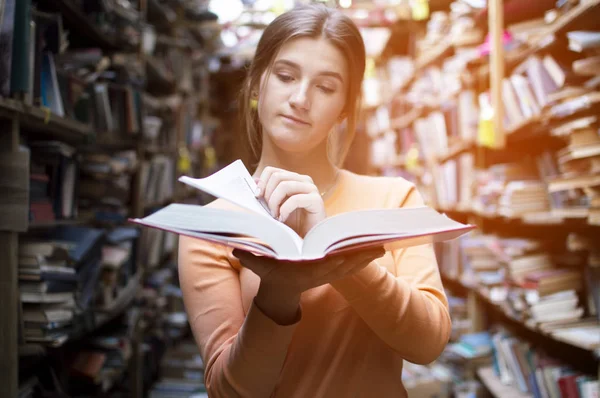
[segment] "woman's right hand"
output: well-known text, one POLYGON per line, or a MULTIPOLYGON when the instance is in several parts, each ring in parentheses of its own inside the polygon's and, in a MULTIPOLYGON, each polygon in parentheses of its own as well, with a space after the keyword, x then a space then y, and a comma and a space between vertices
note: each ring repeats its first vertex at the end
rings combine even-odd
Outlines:
POLYGON ((361 270, 374 260, 385 255, 385 249, 379 247, 349 254, 341 254, 314 261, 285 261, 259 256, 237 249, 233 251, 233 255, 237 257, 242 265, 252 271, 261 278, 261 286, 266 286, 278 291, 286 292, 291 296, 298 296, 305 291, 343 278, 361 270))

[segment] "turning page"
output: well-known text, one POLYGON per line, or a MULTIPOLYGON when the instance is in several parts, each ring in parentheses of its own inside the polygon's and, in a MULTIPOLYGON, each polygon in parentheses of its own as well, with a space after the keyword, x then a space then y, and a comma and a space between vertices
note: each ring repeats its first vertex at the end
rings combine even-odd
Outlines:
POLYGON ((270 213, 261 205, 255 195, 257 186, 242 161, 238 159, 229 165, 211 175, 204 178, 193 178, 186 176, 179 177, 179 181, 203 191, 218 198, 221 198, 253 212, 272 218, 270 213))

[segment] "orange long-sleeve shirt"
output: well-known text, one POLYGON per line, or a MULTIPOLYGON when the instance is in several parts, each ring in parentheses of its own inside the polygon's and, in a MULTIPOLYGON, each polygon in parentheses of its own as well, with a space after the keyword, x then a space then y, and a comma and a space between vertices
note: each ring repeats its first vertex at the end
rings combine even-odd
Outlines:
MULTIPOLYGON (((406 397, 406 392, 401 381, 403 360, 419 363, 429 363, 438 357, 448 341, 451 323, 433 249, 428 245, 393 251, 374 261, 360 272, 339 281, 307 291, 301 296, 301 319, 293 325, 281 326, 262 313, 254 303, 260 279, 248 269, 243 268, 228 248, 187 237, 181 237, 179 248, 180 281, 188 318, 205 364, 205 383, 211 398, 258 397, 406 397)), ((343 170, 336 187, 325 202, 328 216, 359 209, 405 207, 422 205, 423 201, 413 184, 401 178, 362 176, 343 170)), ((228 203, 217 199, 211 206, 228 207, 228 203)))

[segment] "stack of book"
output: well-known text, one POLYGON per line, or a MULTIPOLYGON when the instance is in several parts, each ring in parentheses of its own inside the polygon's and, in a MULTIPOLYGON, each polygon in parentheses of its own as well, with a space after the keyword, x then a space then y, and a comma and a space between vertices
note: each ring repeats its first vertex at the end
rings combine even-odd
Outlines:
MULTIPOLYGON (((501 307, 507 315, 534 329, 558 336, 572 344, 592 350, 600 347, 600 339, 590 337, 598 330, 596 306, 600 299, 597 280, 595 274, 597 267, 594 262, 595 254, 587 255, 588 246, 581 246, 581 239, 576 243, 561 243, 557 241, 510 238, 501 238, 489 235, 463 238, 461 244, 461 257, 462 281, 478 290, 493 303, 501 307), (568 250, 569 246, 577 245, 577 250, 568 250)), ((570 241, 576 240, 571 236, 570 241)))
POLYGON ((527 344, 505 330, 501 329, 492 336, 494 351, 494 370, 497 376, 503 384, 515 386, 520 392, 543 397, 573 397, 590 398, 598 395, 598 378, 585 375, 556 360, 544 353, 534 349, 531 345, 527 344))
POLYGON ((70 334, 75 334, 86 328, 86 312, 94 306, 95 292, 99 277, 102 243, 105 238, 104 231, 85 227, 61 226, 40 233, 36 236, 29 236, 19 247, 19 278, 21 287, 21 300, 23 304, 24 336, 27 341, 36 342, 57 346, 61 345, 68 339, 70 334))
POLYGON ((545 186, 538 178, 536 171, 531 165, 515 163, 508 163, 495 165, 486 170, 480 171, 477 176, 477 186, 475 192, 475 197, 472 207, 477 212, 490 215, 512 218, 519 217, 526 213, 545 212, 549 211, 549 203, 545 186))
POLYGON ((161 361, 159 372, 159 379, 152 387, 148 396, 155 398, 172 397, 207 397, 206 388, 204 385, 204 364, 201 358, 196 344, 192 341, 183 341, 168 349, 161 361))
POLYGON ((453 385, 452 390, 455 396, 466 396, 477 393, 481 394, 483 388, 477 379, 476 373, 479 368, 492 365, 492 352, 491 335, 487 332, 479 332, 477 333, 466 333, 457 340, 448 344, 446 348, 436 363, 444 368, 449 375, 449 379, 453 385))
POLYGON ((30 215, 29 219, 31 223, 45 223, 57 220, 67 220, 76 218, 78 214, 77 192, 76 188, 79 170, 79 163, 76 156, 76 149, 64 143, 56 141, 33 141, 28 144, 31 153, 30 176, 30 215))
POLYGON ((82 217, 104 223, 122 223, 131 215, 132 203, 132 185, 134 174, 137 170, 138 159, 135 151, 129 150, 109 154, 105 152, 83 152, 81 162, 81 177, 78 182, 78 200, 82 217))

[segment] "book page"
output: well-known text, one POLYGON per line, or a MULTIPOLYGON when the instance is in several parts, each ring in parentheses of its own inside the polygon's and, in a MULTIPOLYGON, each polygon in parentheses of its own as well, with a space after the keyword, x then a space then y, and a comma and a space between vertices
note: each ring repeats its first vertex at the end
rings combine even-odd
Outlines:
POLYGON ((339 214, 322 221, 309 231, 304 240, 303 257, 310 258, 316 258, 321 257, 329 252, 331 248, 337 249, 368 242, 384 241, 388 243, 395 238, 399 240, 407 240, 414 237, 419 237, 451 231, 458 231, 457 236, 467 232, 474 227, 459 223, 439 213, 432 208, 423 206, 423 207, 388 209, 365 210, 339 214))
MULTIPOLYGON (((246 238, 241 236, 231 236, 226 234, 222 235, 199 232, 183 229, 169 228, 169 231, 179 235, 183 235, 196 238, 214 243, 221 244, 231 247, 255 253, 255 254, 264 255, 271 257, 277 257, 277 253, 265 244, 252 241, 251 238, 246 238)), ((150 226, 151 222, 146 222, 146 225, 150 226)))
POLYGON ((256 184, 241 160, 237 160, 229 165, 209 176, 204 178, 193 178, 185 176, 180 177, 178 180, 184 183, 217 197, 228 201, 243 208, 270 218, 272 218, 270 213, 261 205, 255 195, 256 189, 256 184))
POLYGON ((289 229, 295 234, 288 226, 273 219, 258 214, 242 211, 235 211, 196 205, 180 204, 174 203, 142 219, 133 219, 136 223, 182 234, 201 238, 203 234, 210 235, 224 244, 233 243, 239 244, 243 243, 249 246, 253 246, 246 241, 242 242, 239 236, 255 238, 266 244, 277 254, 276 258, 287 259, 300 258, 302 239, 299 244, 289 233, 281 233, 289 229), (190 231, 187 234, 181 231, 190 231))

